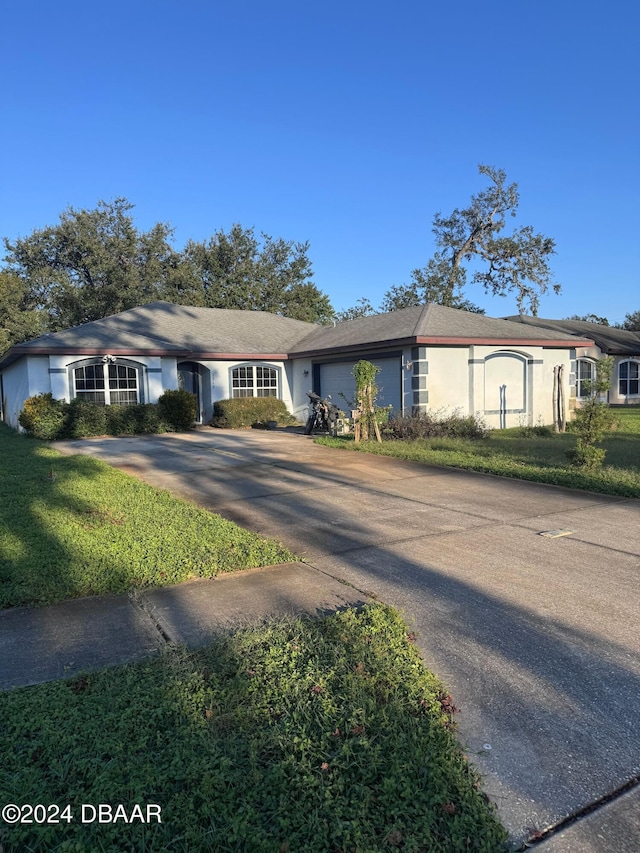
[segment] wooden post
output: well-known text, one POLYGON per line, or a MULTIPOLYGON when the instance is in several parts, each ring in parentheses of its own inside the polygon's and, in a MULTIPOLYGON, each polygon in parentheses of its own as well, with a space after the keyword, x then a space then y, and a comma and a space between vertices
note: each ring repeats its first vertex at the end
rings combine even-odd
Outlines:
POLYGON ((564 433, 566 429, 565 395, 564 390, 564 365, 560 365, 558 369, 558 384, 559 388, 558 399, 558 423, 560 432, 564 433))
POLYGON ((354 422, 354 439, 356 444, 360 442, 360 409, 355 409, 357 410, 352 410, 351 414, 354 422))
POLYGON ((366 390, 366 396, 368 412, 368 416, 367 420, 372 424, 376 438, 379 443, 382 441, 378 424, 375 415, 375 409, 373 399, 373 394, 372 387, 369 385, 366 390))
POLYGON ((363 396, 360 404, 362 408, 362 437, 363 441, 367 441, 369 438, 369 419, 368 414, 370 403, 370 387, 368 384, 363 390, 363 396))

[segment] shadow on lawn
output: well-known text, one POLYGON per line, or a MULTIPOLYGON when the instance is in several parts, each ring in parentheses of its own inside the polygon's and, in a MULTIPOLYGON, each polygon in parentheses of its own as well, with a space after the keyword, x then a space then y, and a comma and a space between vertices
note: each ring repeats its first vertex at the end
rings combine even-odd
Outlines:
MULTIPOLYGON (((532 496, 551 514, 564 506, 578 508, 628 506, 632 516, 636 502, 579 492, 565 492, 515 480, 503 481, 457 471, 436 471, 408 462, 359 454, 348 455, 312 445, 307 438, 266 435, 256 438, 249 433, 209 434, 211 465, 181 473, 169 456, 149 458, 148 478, 156 484, 170 473, 176 489, 259 534, 277 535, 299 553, 307 551, 307 562, 403 609, 420 631, 419 641, 428 666, 445 678, 463 708, 461 733, 483 731, 494 750, 482 752, 482 742, 468 744, 482 753, 473 759, 494 781, 492 792, 509 815, 512 834, 522 841, 529 825, 544 826, 563 818, 632 777, 640 761, 640 736, 637 711, 640 692, 640 666, 633 619, 637 554, 616 554, 617 570, 595 570, 604 553, 585 542, 562 545, 558 548, 581 548, 580 555, 568 550, 563 572, 569 619, 550 615, 545 603, 550 592, 543 572, 530 604, 510 600, 481 575, 464 575, 430 557, 429 537, 468 532, 468 550, 478 546, 488 525, 517 524, 518 512, 525 518, 536 511, 525 502, 532 496), (438 514, 439 483, 448 484, 448 497, 455 482, 464 505, 466 483, 499 489, 505 496, 492 522, 481 505, 477 512, 447 508, 446 524, 438 514), (596 615, 599 607, 616 607, 609 633, 596 615), (228 467, 215 467, 216 455, 229 454, 228 467), (367 520, 374 516, 383 523, 374 531, 367 520), (434 496, 419 509, 424 489, 434 496), (417 485, 395 495, 413 477, 417 485), (584 614, 576 620, 577 602, 583 602, 584 614), (629 643, 620 627, 627 625, 629 643), (474 722, 465 730, 465 718, 474 722)), ((548 544, 523 528, 519 541, 534 553, 538 562, 548 544)), ((204 435, 197 453, 206 453, 204 435)), ((554 557, 546 571, 555 571, 554 557)), ((520 583, 516 570, 511 583, 520 583)), ((181 615, 188 625, 189 611, 181 615)))
MULTIPOLYGON (((574 506, 613 506, 622 500, 578 493, 568 494, 517 481, 489 481, 504 491, 503 518, 491 520, 480 506, 477 513, 448 509, 444 522, 437 505, 438 484, 457 483, 463 500, 467 483, 489 482, 461 472, 439 471, 383 457, 340 454, 313 445, 307 438, 265 434, 208 434, 192 444, 195 453, 210 454, 211 464, 181 472, 178 466, 186 446, 180 436, 141 441, 136 453, 177 446, 181 452, 149 455, 149 479, 155 485, 170 473, 176 489, 257 533, 279 535, 292 546, 310 549, 309 563, 403 608, 420 631, 419 642, 428 666, 445 678, 462 708, 461 734, 484 732, 494 750, 482 753, 482 744, 468 744, 481 752, 474 760, 493 781, 493 793, 515 839, 522 840, 533 822, 540 828, 566 816, 629 779, 640 764, 639 714, 640 674, 634 617, 628 623, 628 643, 617 621, 609 632, 595 616, 601 599, 621 610, 614 619, 627 620, 637 594, 635 555, 617 555, 616 570, 594 571, 588 560, 602 557, 583 542, 585 561, 575 557, 557 570, 570 574, 575 597, 569 593, 566 606, 572 610, 582 601, 585 610, 580 619, 549 616, 545 601, 549 593, 543 573, 531 603, 516 602, 492 587, 491 577, 459 574, 431 556, 429 537, 467 532, 469 550, 479 545, 486 526, 495 526, 533 511, 523 504, 527 495, 544 496, 549 514, 561 498, 574 506), (385 485, 413 481, 417 484, 398 497, 385 490, 385 485), (424 489, 432 489, 433 501, 419 508, 424 489), (373 516, 384 522, 374 535, 368 520, 373 516), (622 596, 616 605, 615 590, 622 596)), ((295 595, 280 592, 277 603, 296 608, 295 595)), ((541 541, 530 539, 532 553, 544 547, 541 541)), ((186 625, 194 618, 187 609, 180 615, 186 625)), ((516 571, 512 583, 520 584, 516 571)))
MULTIPOLYGON (((90 480, 99 476, 101 465, 89 457, 64 458, 44 443, 17 434, 3 426, 0 432, 0 444, 2 452, 2 483, 0 487, 0 516, 6 535, 2 566, 2 591, 0 595, 0 606, 41 603, 93 593, 87 578, 83 576, 79 554, 74 552, 71 536, 74 528, 91 533, 92 528, 106 524, 121 524, 123 519, 106 516, 94 503, 68 490, 69 482, 75 479, 90 480)), ((122 562, 114 561, 114 565, 104 566, 111 576, 110 581, 125 582, 126 572, 122 562)))

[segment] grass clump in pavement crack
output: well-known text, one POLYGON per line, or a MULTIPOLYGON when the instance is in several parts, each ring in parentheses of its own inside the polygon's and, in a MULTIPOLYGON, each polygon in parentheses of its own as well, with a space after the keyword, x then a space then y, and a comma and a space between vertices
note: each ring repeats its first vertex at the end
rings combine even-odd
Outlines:
POLYGON ((572 433, 558 434, 538 428, 515 428, 491 431, 486 437, 468 438, 452 436, 411 440, 386 440, 381 444, 372 441, 355 444, 352 437, 318 437, 316 442, 324 445, 394 457, 427 464, 447 466, 531 481, 608 494, 640 498, 640 406, 612 410, 618 422, 617 431, 607 434, 601 445, 606 451, 606 465, 600 470, 579 470, 567 463, 567 452, 575 447, 576 435, 572 433))
POLYGON ((0 827, 0 842, 6 853, 46 849, 50 853, 91 853, 95 851, 199 853, 203 851, 291 851, 396 851, 442 853, 503 850, 505 833, 454 737, 451 700, 438 680, 426 671, 404 623, 394 610, 377 604, 315 620, 283 620, 223 637, 203 651, 171 651, 153 661, 0 694, 0 801, 14 803, 69 803, 77 814, 82 803, 122 803, 129 812, 135 804, 160 804, 162 824, 80 824, 77 820, 50 826, 0 827))
POLYGON ((28 604, 45 604, 80 596, 122 592, 134 588, 168 585, 195 577, 212 577, 224 572, 293 560, 293 555, 280 544, 247 531, 214 514, 139 481, 88 456, 63 456, 47 444, 20 435, 0 424, 0 608, 28 604))

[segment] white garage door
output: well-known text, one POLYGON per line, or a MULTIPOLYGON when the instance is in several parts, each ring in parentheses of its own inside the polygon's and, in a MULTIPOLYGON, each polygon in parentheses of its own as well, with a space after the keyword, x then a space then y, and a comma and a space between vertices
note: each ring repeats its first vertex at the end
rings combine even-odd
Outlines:
MULTIPOLYGON (((332 401, 342 409, 348 411, 351 407, 351 403, 355 403, 355 382, 352 371, 355 361, 323 364, 320 367, 320 394, 324 397, 331 395, 332 401), (349 402, 344 401, 345 396, 349 402)), ((380 359, 372 359, 371 362, 380 369, 376 379, 376 383, 378 388, 377 405, 382 406, 392 405, 395 411, 401 411, 401 359, 397 357, 380 359)))

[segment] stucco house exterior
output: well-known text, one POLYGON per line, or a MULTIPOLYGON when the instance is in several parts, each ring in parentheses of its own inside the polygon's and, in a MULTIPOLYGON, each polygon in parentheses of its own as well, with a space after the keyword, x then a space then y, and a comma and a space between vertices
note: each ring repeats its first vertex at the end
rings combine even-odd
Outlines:
POLYGON ((586 394, 584 380, 593 380, 595 376, 595 362, 603 356, 610 356, 615 360, 611 380, 611 387, 607 395, 608 402, 612 405, 640 404, 640 337, 639 333, 577 320, 552 320, 521 315, 515 315, 506 319, 532 327, 548 330, 560 334, 569 334, 593 339, 591 346, 577 346, 571 365, 572 375, 570 385, 573 395, 574 404, 579 407, 586 394))
POLYGON ((594 337, 507 319, 497 319, 432 304, 361 318, 331 326, 317 326, 264 312, 191 307, 157 302, 14 346, 0 360, 0 388, 3 421, 18 429, 18 417, 27 397, 50 391, 56 399, 82 398, 100 403, 156 402, 164 390, 185 387, 198 396, 198 422, 209 423, 216 400, 237 396, 277 396, 300 421, 306 418, 309 389, 328 396, 347 411, 354 397, 353 364, 363 357, 380 367, 378 403, 401 413, 428 411, 479 413, 492 428, 552 422, 553 370, 562 363, 569 382, 574 381, 578 353, 596 351, 594 337))

